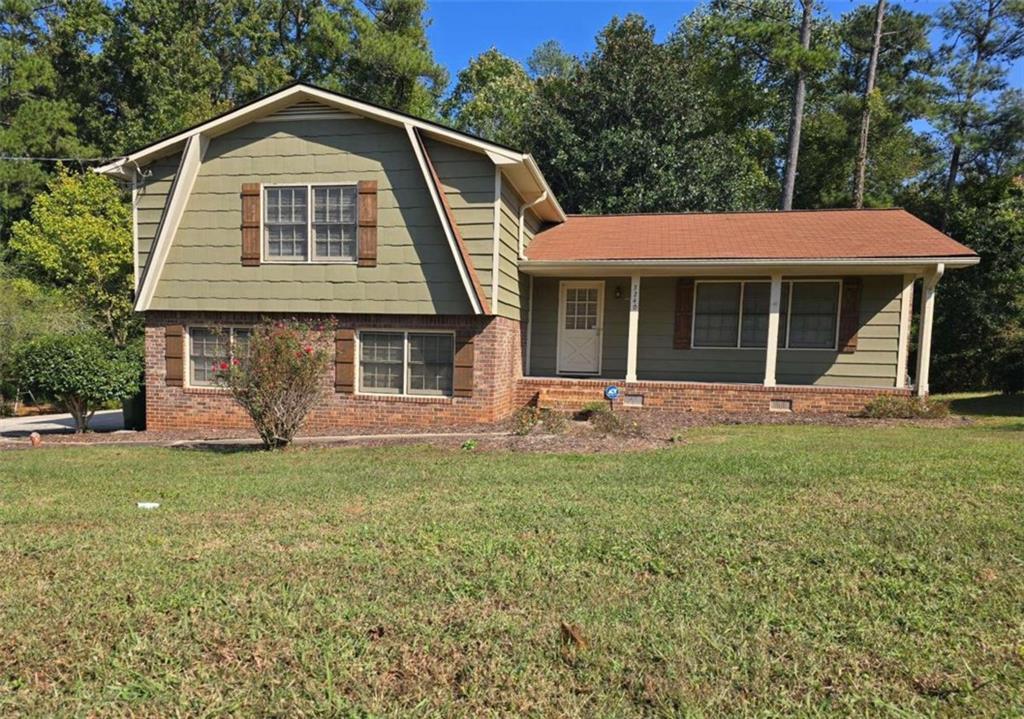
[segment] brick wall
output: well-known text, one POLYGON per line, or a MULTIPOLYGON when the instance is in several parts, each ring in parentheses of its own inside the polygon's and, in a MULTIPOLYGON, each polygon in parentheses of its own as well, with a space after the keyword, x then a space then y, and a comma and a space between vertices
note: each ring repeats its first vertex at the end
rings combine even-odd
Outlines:
MULTIPOLYGON (((469 330, 474 336, 474 396, 467 398, 371 396, 335 393, 333 362, 324 376, 324 399, 310 414, 303 432, 324 434, 351 429, 416 429, 434 431, 493 422, 506 418, 518 408, 537 401, 542 392, 544 405, 573 411, 602 398, 604 387, 613 382, 621 389, 620 405, 627 395, 642 395, 644 407, 697 412, 767 412, 772 401, 788 402, 796 413, 856 412, 878 395, 910 395, 909 390, 795 386, 768 388, 756 385, 661 382, 622 383, 609 380, 523 377, 522 328, 519 322, 499 317, 441 316, 338 315, 298 318, 313 326, 328 319, 338 327, 361 329, 434 329, 469 330)), ((187 326, 250 325, 258 320, 254 314, 148 312, 146 340, 147 427, 154 430, 251 429, 251 421, 223 389, 167 386, 165 379, 165 326, 182 324, 187 326)), ((333 356, 333 330, 312 338, 333 356)))
MULTIPOLYGON (((520 323, 502 317, 438 316, 338 315, 296 318, 312 326, 329 321, 339 328, 370 329, 434 329, 467 330, 474 335, 474 395, 468 398, 371 396, 335 393, 333 361, 324 376, 324 399, 310 414, 303 429, 306 433, 325 433, 347 429, 380 429, 399 428, 433 430, 492 422, 508 416, 516 407, 516 382, 522 375, 520 323)), ((165 328, 170 325, 201 326, 233 325, 250 326, 259 319, 254 314, 150 312, 146 319, 147 428, 155 430, 251 429, 251 421, 224 390, 213 388, 171 387, 165 382, 165 328)), ((333 330, 313 335, 310 341, 327 349, 333 359, 333 330)))
POLYGON ((544 378, 523 378, 518 384, 516 401, 519 406, 540 401, 543 405, 558 409, 572 410, 602 399, 605 386, 615 384, 620 390, 620 396, 616 403, 624 407, 626 395, 643 396, 643 407, 680 411, 728 413, 768 412, 771 402, 789 402, 793 413, 854 413, 862 410, 867 402, 880 395, 910 396, 910 391, 905 389, 850 388, 815 386, 779 386, 772 388, 756 385, 677 382, 646 382, 626 383, 607 380, 544 378))

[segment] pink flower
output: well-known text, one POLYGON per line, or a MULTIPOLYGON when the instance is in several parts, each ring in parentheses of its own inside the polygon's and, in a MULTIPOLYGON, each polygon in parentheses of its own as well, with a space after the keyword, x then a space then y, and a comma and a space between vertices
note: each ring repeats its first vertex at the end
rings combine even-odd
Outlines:
POLYGON ((313 348, 310 346, 306 346, 305 348, 305 352, 308 354, 310 354, 313 352, 313 348))
POLYGON ((222 362, 220 365, 220 369, 223 370, 227 370, 228 368, 228 363, 226 362, 222 362))
POLYGON ((236 358, 232 360, 232 364, 235 366, 236 366, 240 365, 240 361, 236 358))

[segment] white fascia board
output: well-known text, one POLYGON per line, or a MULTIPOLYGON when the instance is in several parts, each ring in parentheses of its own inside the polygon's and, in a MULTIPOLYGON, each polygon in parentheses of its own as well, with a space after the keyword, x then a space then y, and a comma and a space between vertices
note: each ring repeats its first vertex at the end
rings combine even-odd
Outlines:
POLYGON ((201 134, 211 138, 238 126, 240 122, 250 117, 257 118, 293 103, 296 98, 314 100, 330 106, 401 127, 410 125, 435 137, 442 138, 452 144, 476 150, 508 163, 519 163, 524 161, 524 154, 498 146, 486 141, 333 93, 304 85, 294 85, 191 129, 155 143, 125 157, 94 169, 99 174, 115 173, 128 163, 135 162, 141 163, 167 152, 190 137, 201 134))
POLYGON ((201 166, 209 140, 203 135, 192 135, 187 140, 175 178, 169 199, 163 213, 145 273, 142 278, 134 310, 141 313, 148 310, 172 244, 201 166))
POLYGON ((818 270, 823 271, 841 269, 848 271, 858 269, 875 274, 883 274, 889 270, 902 273, 910 269, 922 271, 941 263, 947 268, 962 268, 978 264, 980 258, 965 256, 942 257, 799 259, 741 259, 675 260, 621 260, 559 261, 527 260, 520 263, 520 271, 538 274, 553 274, 561 272, 584 272, 610 274, 636 269, 644 270, 651 274, 670 274, 681 271, 704 272, 725 269, 765 274, 774 269, 784 271, 797 269, 805 274, 818 270))
POLYGON ((435 184, 420 143, 412 123, 404 125, 411 146, 420 168, 426 185, 436 210, 438 218, 447 240, 455 263, 474 313, 480 315, 484 313, 467 268, 463 261, 462 255, 455 238, 453 229, 450 225, 439 193, 440 189, 435 184))
POLYGON ((130 177, 133 171, 129 166, 143 164, 171 152, 192 136, 201 135, 211 138, 230 131, 250 121, 255 121, 303 99, 317 101, 334 108, 400 127, 411 126, 428 135, 459 147, 483 153, 496 165, 506 167, 519 165, 525 168, 533 184, 540 188, 538 194, 546 191, 556 221, 563 222, 566 217, 532 155, 518 152, 463 133, 310 86, 294 85, 203 124, 150 145, 124 157, 95 168, 94 172, 125 178, 130 177))

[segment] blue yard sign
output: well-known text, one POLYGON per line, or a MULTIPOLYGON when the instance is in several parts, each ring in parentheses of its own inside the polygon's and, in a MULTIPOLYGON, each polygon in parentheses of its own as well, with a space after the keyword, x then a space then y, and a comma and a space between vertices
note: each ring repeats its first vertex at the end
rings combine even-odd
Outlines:
POLYGON ((611 385, 605 388, 604 393, 605 398, 609 400, 609 401, 613 401, 618 398, 620 390, 617 386, 611 385))

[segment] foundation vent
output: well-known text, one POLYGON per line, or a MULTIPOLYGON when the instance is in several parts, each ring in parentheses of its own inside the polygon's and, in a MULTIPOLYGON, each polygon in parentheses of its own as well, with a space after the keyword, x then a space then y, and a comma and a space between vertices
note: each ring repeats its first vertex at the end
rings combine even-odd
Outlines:
POLYGON ((636 394, 626 394, 623 399, 623 405, 629 407, 644 407, 644 395, 636 394))
POLYGON ((773 412, 793 412, 793 403, 791 399, 771 399, 769 403, 769 410, 773 412))

